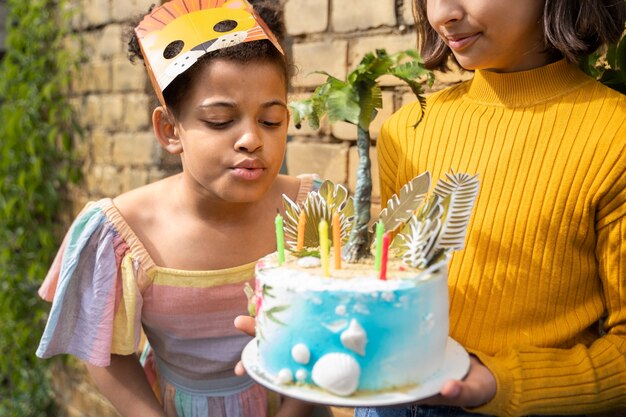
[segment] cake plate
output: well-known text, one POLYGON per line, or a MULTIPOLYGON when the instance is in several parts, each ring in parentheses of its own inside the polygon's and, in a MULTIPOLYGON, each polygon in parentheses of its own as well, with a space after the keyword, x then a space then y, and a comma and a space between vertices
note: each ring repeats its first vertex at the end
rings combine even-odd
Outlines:
POLYGON ((269 389, 283 395, 313 403, 332 406, 347 407, 369 407, 398 405, 411 403, 438 394, 444 382, 451 379, 462 379, 469 369, 470 362, 468 353, 461 345, 452 338, 448 338, 443 367, 425 382, 414 387, 401 390, 375 393, 364 393, 346 397, 338 396, 313 386, 298 384, 292 384, 282 385, 275 383, 272 377, 261 370, 258 360, 257 340, 253 339, 244 349, 242 355, 242 362, 247 372, 255 381, 269 389))

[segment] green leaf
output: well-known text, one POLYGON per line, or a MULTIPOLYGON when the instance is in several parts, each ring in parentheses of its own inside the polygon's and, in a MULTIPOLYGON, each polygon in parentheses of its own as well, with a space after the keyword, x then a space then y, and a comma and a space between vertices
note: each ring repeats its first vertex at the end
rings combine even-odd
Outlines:
POLYGON ((328 95, 326 104, 329 120, 332 122, 341 121, 345 121, 355 125, 359 123, 359 118, 360 110, 355 91, 348 87, 343 87, 345 88, 332 90, 328 95))
POLYGON ((272 321, 278 324, 282 325, 286 325, 285 323, 276 318, 276 314, 277 314, 284 311, 288 309, 289 308, 288 304, 283 306, 278 306, 271 308, 267 310, 263 310, 267 318, 272 321))
POLYGON ((621 41, 620 41, 616 51, 615 62, 615 69, 620 71, 622 74, 626 74, 626 37, 622 37, 621 41))
POLYGON ((382 108, 382 91, 378 85, 374 85, 373 87, 360 91, 358 103, 359 105, 359 124, 363 130, 369 130, 370 125, 376 114, 376 109, 382 108))
POLYGON ((288 106, 291 112, 293 121, 295 126, 299 128, 302 122, 308 119, 311 125, 312 129, 317 130, 319 127, 319 117, 315 113, 315 108, 311 99, 306 99, 302 100, 297 100, 289 102, 288 106))

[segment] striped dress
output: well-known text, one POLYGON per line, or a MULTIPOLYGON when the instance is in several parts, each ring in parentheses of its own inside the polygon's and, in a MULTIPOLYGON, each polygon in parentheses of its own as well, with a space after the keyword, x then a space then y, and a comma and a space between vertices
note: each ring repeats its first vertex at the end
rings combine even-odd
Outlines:
MULTIPOLYGON (((37 354, 40 358, 47 358, 57 354, 71 354, 95 366, 109 366, 111 354, 130 355, 140 350, 142 327, 152 349, 146 373, 168 417, 265 417, 268 403, 266 390, 247 377, 234 376, 234 369, 244 347, 252 339, 234 328, 233 321, 236 316, 247 314, 247 300, 242 287, 253 280, 255 262, 227 269, 208 271, 185 271, 161 267, 155 264, 141 242, 126 222, 111 200, 107 198, 87 205, 72 225, 39 292, 41 297, 53 303, 37 354)), ((312 176, 302 176, 297 202, 303 201, 308 191, 319 187, 319 180, 312 176)))

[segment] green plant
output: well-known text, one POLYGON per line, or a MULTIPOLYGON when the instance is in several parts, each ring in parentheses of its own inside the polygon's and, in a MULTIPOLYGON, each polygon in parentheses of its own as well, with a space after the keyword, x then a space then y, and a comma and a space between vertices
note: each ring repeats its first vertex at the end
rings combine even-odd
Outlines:
POLYGON ((35 353, 49 306, 38 299, 37 289, 44 277, 58 244, 60 222, 59 215, 65 186, 78 178, 78 169, 71 164, 71 140, 77 130, 67 98, 71 71, 77 63, 77 58, 63 47, 70 26, 64 0, 8 0, 6 54, 0 66, 0 212, 0 366, 0 416, 41 416, 52 415, 53 406, 46 369, 47 362, 36 358, 35 353))
POLYGON ((594 52, 580 63, 580 68, 588 74, 609 87, 626 95, 626 30, 621 38, 616 43, 608 45, 606 50, 594 52))
POLYGON ((370 234, 368 229, 370 219, 372 182, 371 175, 371 163, 369 155, 371 141, 369 127, 378 109, 382 108, 382 94, 378 79, 385 75, 392 75, 407 83, 422 105, 425 106, 422 85, 425 79, 432 84, 432 73, 423 67, 417 51, 409 50, 390 55, 383 48, 371 53, 366 54, 353 71, 349 73, 345 81, 338 79, 325 72, 319 72, 327 76, 326 82, 319 86, 308 99, 290 102, 294 123, 298 127, 305 118, 313 129, 317 129, 321 118, 326 114, 331 122, 344 121, 355 125, 357 129, 357 147, 359 158, 356 188, 354 198, 354 208, 355 214, 354 223, 344 255, 347 260, 354 262, 369 255, 370 234))
POLYGON ((614 89, 626 95, 626 34, 616 43, 608 46, 605 52, 597 52, 591 55, 581 62, 580 67, 587 73, 609 87, 614 89))

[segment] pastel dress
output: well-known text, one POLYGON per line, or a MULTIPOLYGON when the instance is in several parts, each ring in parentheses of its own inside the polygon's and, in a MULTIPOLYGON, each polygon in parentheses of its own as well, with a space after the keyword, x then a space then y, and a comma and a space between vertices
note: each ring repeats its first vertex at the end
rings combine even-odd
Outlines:
MULTIPOLYGON (((151 347, 156 380, 151 381, 168 417, 260 417, 267 415, 268 393, 248 376, 235 376, 234 369, 244 347, 252 338, 234 328, 233 321, 236 316, 247 314, 247 300, 243 288, 253 280, 255 262, 226 269, 206 271, 187 271, 161 267, 155 264, 141 242, 110 199, 106 198, 87 205, 72 225, 39 292, 41 297, 53 303, 37 354, 41 359, 60 354, 71 354, 95 366, 105 367, 110 365, 111 354, 128 355, 139 352, 143 329, 151 347)), ((309 191, 319 188, 320 182, 316 176, 302 176, 297 202, 303 201, 309 191)))

